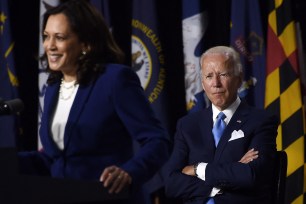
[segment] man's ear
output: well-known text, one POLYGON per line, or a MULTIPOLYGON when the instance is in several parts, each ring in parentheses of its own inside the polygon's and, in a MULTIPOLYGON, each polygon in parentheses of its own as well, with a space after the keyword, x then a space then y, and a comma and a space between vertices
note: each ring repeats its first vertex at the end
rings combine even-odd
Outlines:
POLYGON ((240 88, 243 82, 243 75, 242 71, 239 75, 239 81, 240 79, 239 86, 240 88))
POLYGON ((203 80, 201 78, 201 84, 204 91, 205 91, 204 85, 203 84, 203 80))

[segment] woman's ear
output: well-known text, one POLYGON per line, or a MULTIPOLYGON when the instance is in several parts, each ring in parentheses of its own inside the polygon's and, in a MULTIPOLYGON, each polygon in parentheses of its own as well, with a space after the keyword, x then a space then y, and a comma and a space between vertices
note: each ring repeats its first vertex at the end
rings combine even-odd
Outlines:
POLYGON ((87 53, 91 51, 91 46, 89 45, 87 45, 83 43, 82 46, 82 54, 83 52, 87 53))
POLYGON ((88 45, 86 47, 87 52, 90 52, 91 51, 91 47, 92 46, 88 45))

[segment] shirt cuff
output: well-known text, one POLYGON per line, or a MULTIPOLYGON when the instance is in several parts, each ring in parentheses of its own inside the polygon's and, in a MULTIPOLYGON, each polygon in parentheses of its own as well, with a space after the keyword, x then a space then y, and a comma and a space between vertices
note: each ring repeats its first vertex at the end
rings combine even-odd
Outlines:
POLYGON ((213 187, 212 191, 211 192, 209 197, 213 197, 217 195, 217 194, 221 194, 222 193, 220 188, 213 187))
POLYGON ((204 181, 205 181, 205 175, 206 167, 208 163, 199 163, 196 170, 196 174, 198 178, 204 181))
MULTIPOLYGON (((202 180, 205 181, 205 175, 206 167, 208 163, 199 163, 196 170, 197 177, 202 180)), ((209 196, 209 197, 213 197, 217 195, 218 194, 222 193, 221 189, 219 188, 213 187, 213 188, 209 196)))

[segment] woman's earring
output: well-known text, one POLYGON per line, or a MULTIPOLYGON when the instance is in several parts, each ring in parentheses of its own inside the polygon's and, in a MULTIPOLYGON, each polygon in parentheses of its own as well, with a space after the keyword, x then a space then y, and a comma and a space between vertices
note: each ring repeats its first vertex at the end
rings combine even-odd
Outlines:
POLYGON ((86 55, 86 51, 82 51, 82 54, 85 55, 86 55))

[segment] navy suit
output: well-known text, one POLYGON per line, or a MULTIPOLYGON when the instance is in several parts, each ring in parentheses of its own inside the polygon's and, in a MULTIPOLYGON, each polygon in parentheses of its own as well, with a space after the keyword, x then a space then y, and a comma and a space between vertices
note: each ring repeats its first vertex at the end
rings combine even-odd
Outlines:
POLYGON ((155 173, 168 158, 168 137, 165 130, 155 116, 145 96, 137 75, 130 69, 121 65, 113 64, 108 64, 105 70, 97 80, 85 86, 80 85, 78 90, 70 112, 64 135, 64 151, 60 150, 53 141, 50 128, 53 113, 55 109, 59 93, 60 82, 54 84, 47 87, 44 102, 44 108, 41 120, 40 135, 41 141, 43 148, 42 152, 20 153, 21 170, 26 173, 44 174, 59 178, 66 178, 98 180, 105 167, 112 165, 116 165, 127 171, 132 178, 133 187, 139 187, 155 173), (140 149, 134 156, 132 141, 137 140, 140 144, 140 149))
POLYGON ((276 117, 268 115, 264 110, 260 110, 253 108, 242 102, 241 102, 226 128, 216 149, 214 141, 212 133, 213 124, 211 107, 204 110, 189 114, 178 121, 175 139, 174 149, 166 168, 166 195, 170 197, 182 198, 187 203, 206 203, 209 195, 213 187, 218 187, 222 189, 223 193, 214 198, 216 204, 243 203, 243 204, 260 203, 271 203, 271 178, 272 178, 276 152, 276 141, 278 121, 276 117), (198 163, 203 162, 208 163, 206 170, 205 181, 193 176, 189 176, 181 173, 182 169, 186 166, 198 163), (248 164, 243 164, 238 162, 251 147, 259 151, 259 157, 248 164), (234 130, 240 130, 244 132, 244 137, 229 141, 234 130))

